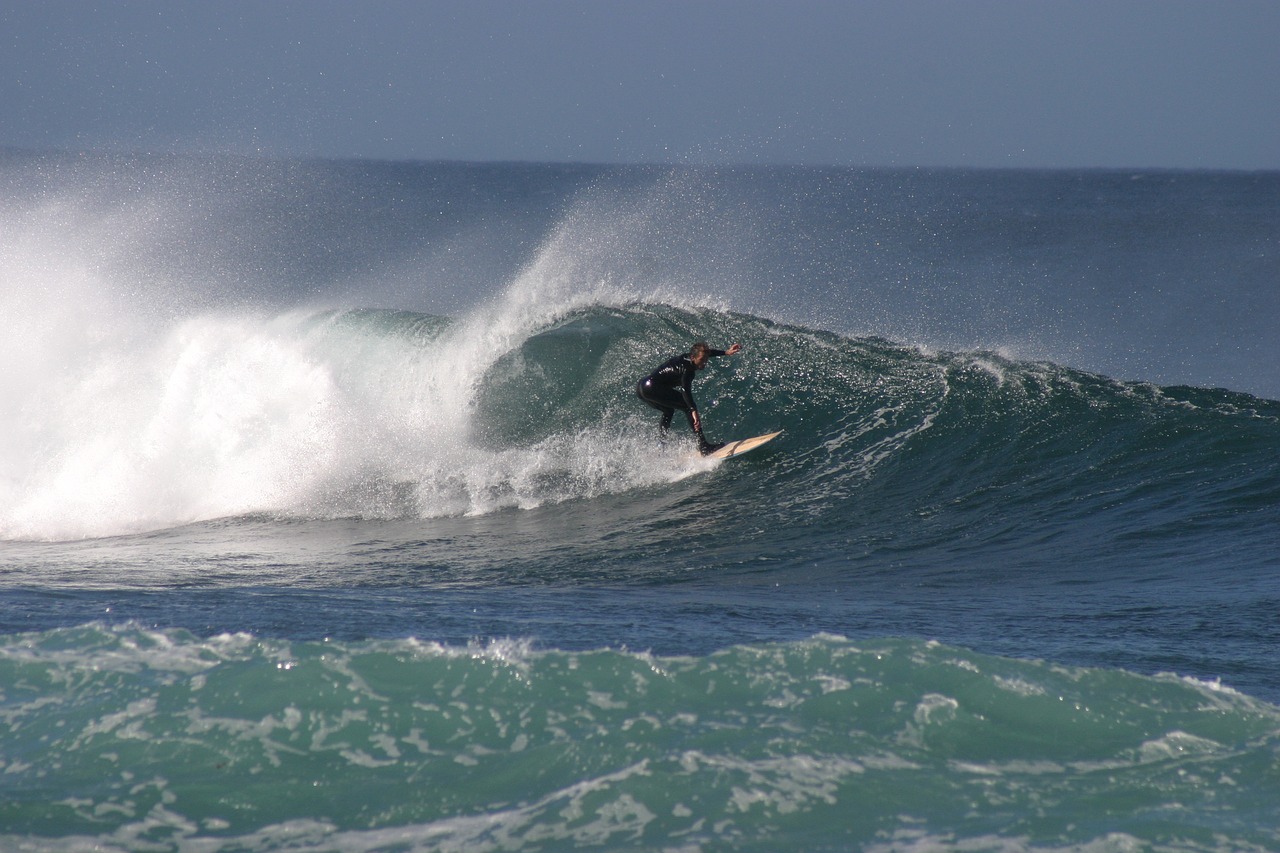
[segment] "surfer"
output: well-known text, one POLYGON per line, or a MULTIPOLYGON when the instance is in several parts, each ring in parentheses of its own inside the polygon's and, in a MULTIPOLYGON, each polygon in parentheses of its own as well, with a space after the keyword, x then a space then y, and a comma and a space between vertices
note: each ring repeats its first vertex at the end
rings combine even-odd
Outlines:
POLYGON ((692 381, 696 371, 704 369, 710 357, 733 356, 741 350, 741 344, 735 343, 727 350, 714 350, 703 340, 692 345, 689 352, 672 357, 639 382, 636 387, 637 394, 641 400, 661 412, 660 431, 665 439, 677 409, 684 412, 699 443, 699 450, 704 455, 711 453, 725 445, 709 443, 705 437, 698 409, 691 392, 692 381))

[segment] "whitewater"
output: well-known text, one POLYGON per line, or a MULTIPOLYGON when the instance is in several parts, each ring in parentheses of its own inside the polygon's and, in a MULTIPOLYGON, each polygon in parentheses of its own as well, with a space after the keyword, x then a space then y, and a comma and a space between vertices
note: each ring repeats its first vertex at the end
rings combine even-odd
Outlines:
POLYGON ((37 850, 500 850, 504 849, 1265 850, 1280 847, 1280 667, 1275 660, 1280 583, 1280 399, 1273 331, 1280 315, 1280 176, 1271 173, 1023 172, 301 161, 0 151, 0 718, 0 847, 37 850), (770 446, 725 464, 699 458, 682 431, 664 445, 634 381, 700 338, 743 353, 713 361, 694 386, 713 441, 784 430, 770 446))

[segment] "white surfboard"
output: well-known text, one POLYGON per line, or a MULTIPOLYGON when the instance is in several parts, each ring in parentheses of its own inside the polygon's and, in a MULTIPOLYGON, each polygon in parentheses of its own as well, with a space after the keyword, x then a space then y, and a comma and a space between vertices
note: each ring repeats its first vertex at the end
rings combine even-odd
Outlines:
POLYGON ((706 458, 726 459, 741 455, 765 444, 780 435, 782 431, 775 432, 726 443, 723 447, 709 454, 706 458))

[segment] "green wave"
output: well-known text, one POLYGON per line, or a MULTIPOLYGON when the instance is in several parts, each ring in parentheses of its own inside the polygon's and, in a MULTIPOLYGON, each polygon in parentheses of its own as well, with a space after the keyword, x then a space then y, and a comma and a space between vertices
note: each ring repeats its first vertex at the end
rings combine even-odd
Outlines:
POLYGON ((703 657, 668 658, 617 651, 535 651, 515 642, 453 648, 415 641, 290 642, 237 634, 200 639, 184 632, 89 626, 0 639, 0 689, 5 726, 0 734, 0 843, 57 850, 93 842, 99 849, 304 850, 355 849, 656 849, 668 846, 759 849, 893 848, 919 842, 1019 849, 1080 849, 1128 844, 1147 849, 1270 849, 1280 843, 1273 793, 1280 788, 1280 710, 1214 684, 987 656, 934 643, 887 639, 856 642, 824 634, 799 642, 734 647, 703 657))
POLYGON ((1264 554, 1280 500, 1280 464, 1273 451, 1280 438, 1280 403, 1226 391, 1121 382, 1048 363, 1022 362, 991 352, 926 352, 877 339, 849 337, 733 313, 640 304, 578 311, 530 337, 491 366, 478 388, 475 412, 485 443, 492 448, 535 446, 554 437, 621 423, 630 435, 648 435, 657 419, 633 398, 632 386, 651 367, 696 339, 745 343, 742 355, 717 360, 694 384, 709 435, 722 441, 782 429, 786 434, 760 455, 735 463, 727 472, 740 499, 753 502, 767 526, 799 534, 857 532, 858 544, 925 562, 936 548, 984 550, 1033 543, 1079 549, 1086 564, 1091 553, 1108 562, 1127 550, 1140 560, 1154 548, 1190 563, 1217 547, 1214 535, 1236 535, 1242 560, 1273 559, 1264 554))

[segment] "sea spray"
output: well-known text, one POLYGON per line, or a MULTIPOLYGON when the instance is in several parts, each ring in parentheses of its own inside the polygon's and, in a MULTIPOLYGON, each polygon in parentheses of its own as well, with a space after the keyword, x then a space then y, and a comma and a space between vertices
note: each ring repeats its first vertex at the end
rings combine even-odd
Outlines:
POLYGON ((78 378, 57 377, 58 395, 14 425, 9 477, 13 486, 2 520, 8 538, 67 538, 128 532, 248 513, 390 516, 455 514, 592 494, 599 486, 555 494, 534 484, 544 477, 590 478, 591 467, 616 468, 640 454, 637 435, 606 423, 598 411, 585 432, 559 432, 535 448, 480 447, 470 425, 480 383, 489 371, 464 336, 453 336, 444 325, 408 318, 408 327, 370 337, 368 324, 347 322, 341 314, 318 318, 203 315, 180 322, 144 344, 134 340, 128 349, 100 348, 78 378))
POLYGON ((156 275, 172 271, 146 262, 150 247, 170 241, 196 213, 170 220, 165 211, 182 203, 153 187, 121 210, 104 215, 58 202, 15 216, 28 224, 4 273, 14 284, 6 308, 36 331, 10 339, 13 369, 6 381, 12 451, 4 461, 6 493, 0 504, 0 530, 6 538, 71 538, 141 531, 214 518, 264 512, 285 515, 433 516, 531 505, 683 476, 688 465, 660 474, 642 460, 652 451, 637 439, 624 412, 594 412, 572 433, 557 433, 537 449, 493 447, 475 416, 476 400, 500 360, 574 311, 592 305, 621 305, 665 291, 669 284, 644 280, 655 205, 671 202, 669 189, 617 209, 604 201, 607 194, 588 194, 509 283, 453 322, 387 313, 394 323, 364 323, 360 311, 273 310, 265 305, 217 303, 198 281, 156 275), (50 233, 78 248, 67 258, 48 242, 50 233), (559 478, 582 485, 549 491, 544 484, 559 478))

